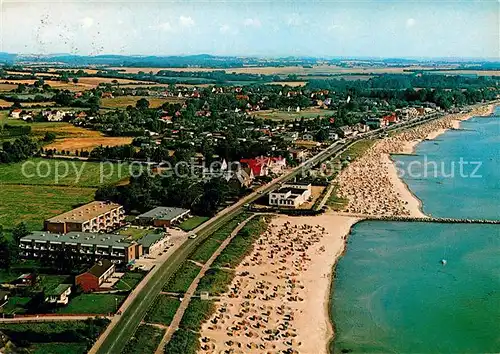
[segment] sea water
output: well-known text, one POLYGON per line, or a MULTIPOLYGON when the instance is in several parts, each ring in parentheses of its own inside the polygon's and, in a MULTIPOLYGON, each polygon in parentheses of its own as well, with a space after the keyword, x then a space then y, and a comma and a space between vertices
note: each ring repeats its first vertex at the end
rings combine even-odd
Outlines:
MULTIPOLYGON (((346 252, 337 265, 332 295, 331 309, 337 336, 332 346, 335 353, 347 352, 412 353, 500 353, 500 225, 415 223, 366 221, 355 225, 349 238, 346 252)), ((500 126, 498 118, 474 118, 461 124, 461 129, 448 131, 435 141, 426 141, 418 145, 415 156, 398 156, 393 158, 407 165, 412 161, 422 160, 425 155, 428 161, 438 161, 438 169, 460 159, 482 162, 478 178, 449 177, 449 169, 436 174, 430 173, 425 176, 402 176, 412 191, 422 200, 424 212, 435 216, 500 219, 500 126)), ((413 168, 418 172, 418 163, 413 168)))

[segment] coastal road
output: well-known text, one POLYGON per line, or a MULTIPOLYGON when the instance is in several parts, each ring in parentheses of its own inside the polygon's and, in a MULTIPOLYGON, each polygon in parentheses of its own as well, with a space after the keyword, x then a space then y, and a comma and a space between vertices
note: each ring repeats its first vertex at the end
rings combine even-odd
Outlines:
POLYGON ((218 228, 240 212, 243 206, 252 202, 275 189, 282 183, 295 177, 303 171, 308 169, 323 161, 331 156, 344 150, 356 141, 376 136, 383 132, 417 123, 421 124, 431 119, 431 117, 425 120, 411 121, 384 130, 380 129, 368 133, 362 134, 343 142, 336 142, 290 171, 268 183, 237 202, 221 211, 212 218, 191 232, 199 237, 195 239, 189 239, 161 264, 156 267, 148 274, 127 299, 121 309, 122 315, 114 317, 111 323, 106 330, 98 339, 89 352, 93 354, 113 354, 122 352, 128 341, 133 335, 157 296, 161 291, 163 286, 178 268, 199 245, 218 228))
POLYGON ((320 162, 342 149, 343 144, 336 142, 290 171, 258 189, 220 212, 190 233, 198 235, 197 239, 189 239, 160 265, 156 267, 148 274, 127 299, 120 310, 123 315, 115 316, 106 330, 98 339, 89 352, 91 354, 112 354, 121 352, 143 319, 156 297, 161 291, 163 286, 181 264, 208 236, 225 223, 240 212, 243 206, 256 200, 265 194, 275 189, 279 184, 295 177, 302 171, 320 162))
POLYGON ((155 354, 163 354, 165 345, 170 341, 172 336, 178 328, 184 314, 198 286, 199 282, 206 272, 211 266, 215 260, 242 228, 257 214, 253 214, 238 225, 211 256, 207 262, 203 265, 200 271, 193 281, 184 295, 182 301, 161 341, 156 349, 155 354))

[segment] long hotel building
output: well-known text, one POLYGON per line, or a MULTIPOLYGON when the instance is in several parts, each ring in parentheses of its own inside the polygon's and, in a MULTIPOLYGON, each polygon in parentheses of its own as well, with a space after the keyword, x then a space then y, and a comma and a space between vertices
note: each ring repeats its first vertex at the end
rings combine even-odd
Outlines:
POLYGON ((116 203, 108 202, 95 201, 77 208, 70 211, 51 218, 45 221, 44 227, 46 231, 63 234, 70 232, 88 232, 92 233, 103 232, 108 232, 120 227, 125 217, 124 207, 116 203))

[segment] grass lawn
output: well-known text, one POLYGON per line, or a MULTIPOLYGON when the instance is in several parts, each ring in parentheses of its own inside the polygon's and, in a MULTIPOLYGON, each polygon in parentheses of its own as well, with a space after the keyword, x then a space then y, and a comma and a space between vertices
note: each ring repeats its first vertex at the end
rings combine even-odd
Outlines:
POLYGON ((43 221, 46 219, 70 210, 75 206, 90 202, 94 199, 95 189, 91 188, 58 187, 52 186, 43 186, 5 185, 1 185, 0 202, 0 225, 3 225, 6 229, 10 229, 21 222, 25 222, 30 230, 41 230, 43 227, 43 221))
POLYGON ((59 308, 56 313, 67 314, 96 314, 106 315, 110 313, 115 313, 117 308, 126 297, 125 295, 109 294, 81 294, 71 299, 67 306, 59 308))
POLYGON ((230 283, 234 277, 234 272, 220 269, 209 269, 201 279, 197 288, 197 292, 201 292, 206 291, 211 295, 220 295, 226 292, 230 283))
POLYGON ((163 287, 163 291, 177 293, 182 293, 186 292, 192 282, 199 273, 201 268, 195 264, 187 260, 186 260, 163 287))
POLYGON ((162 324, 168 326, 171 322, 180 304, 179 299, 160 294, 156 299, 152 306, 146 315, 145 320, 146 322, 162 324))
POLYGON ((228 267, 235 268, 252 249, 253 242, 267 229, 267 224, 263 215, 259 217, 255 217, 248 222, 238 233, 215 260, 212 266, 215 267, 228 267))
POLYGON ((180 328, 176 331, 175 331, 170 341, 165 347, 165 353, 169 353, 196 354, 200 346, 200 343, 198 339, 198 334, 186 329, 180 328))
POLYGON ((197 298, 193 298, 190 302, 182 319, 180 323, 180 327, 184 329, 195 331, 199 331, 201 327, 202 323, 209 319, 215 308, 214 302, 212 301, 202 300, 197 298))
POLYGON ((2 308, 0 312, 7 314, 24 314, 26 311, 26 305, 31 301, 31 297, 21 297, 13 296, 8 299, 8 300, 7 304, 2 308))
POLYGON ((165 330, 159 328, 154 326, 148 325, 140 325, 132 338, 128 342, 122 354, 151 354, 155 353, 156 349, 160 342, 165 332, 165 330))
POLYGON ((58 285, 63 284, 73 284, 74 281, 73 281, 72 277, 65 275, 41 275, 40 278, 41 278, 40 283, 41 287, 47 292, 51 290, 56 288, 58 285))
POLYGON ((126 231, 124 228, 123 228, 119 230, 120 235, 123 235, 128 237, 132 240, 138 240, 145 236, 147 234, 152 232, 154 230, 146 229, 142 229, 135 227, 129 226, 126 231))
POLYGON ((338 195, 338 186, 334 185, 332 192, 329 197, 326 203, 332 210, 337 211, 343 210, 346 206, 348 202, 347 198, 343 198, 338 195))
POLYGON ((29 353, 57 354, 61 353, 68 354, 78 354, 87 352, 92 345, 94 340, 99 336, 109 323, 108 319, 91 319, 83 321, 66 321, 30 323, 0 323, 0 331, 9 337, 16 346, 29 349, 29 353))
POLYGON ((156 108, 160 107, 165 103, 182 103, 186 100, 176 97, 163 98, 159 97, 143 96, 119 96, 112 98, 105 98, 101 99, 101 108, 125 108, 130 105, 135 107, 136 103, 139 99, 143 98, 147 99, 150 104, 150 108, 156 108))
POLYGON ((278 110, 265 110, 256 112, 252 114, 260 118, 280 121, 283 120, 297 120, 302 118, 302 117, 306 119, 315 118, 319 116, 333 115, 336 113, 335 111, 316 108, 315 107, 311 108, 304 109, 299 112, 295 111, 296 107, 292 107, 290 112, 278 110))
POLYGON ((86 352, 87 348, 87 344, 80 342, 68 342, 70 343, 62 342, 57 342, 53 343, 38 343, 34 344, 29 347, 29 353, 32 354, 80 354, 86 352))
POLYGON ((373 146, 376 141, 375 139, 365 139, 356 142, 352 145, 344 152, 340 155, 340 160, 344 160, 348 157, 350 157, 351 161, 353 161, 363 155, 369 148, 373 146))
POLYGON ((144 277, 145 275, 144 273, 132 272, 128 272, 115 284, 114 288, 118 290, 124 290, 128 291, 133 289, 144 277))
POLYGON ((69 160, 33 158, 26 161, 18 163, 0 165, 0 184, 46 185, 56 185, 82 187, 98 187, 104 184, 114 184, 126 178, 130 175, 130 165, 126 164, 116 164, 69 160))
POLYGON ((198 216, 194 216, 187 220, 186 220, 179 225, 179 229, 180 228, 185 231, 190 231, 194 229, 209 219, 209 217, 198 216))
POLYGON ((16 279, 17 279, 20 274, 12 271, 12 272, 8 270, 0 270, 0 283, 8 283, 16 279))
POLYGON ((238 225, 240 223, 246 219, 250 215, 243 213, 238 215, 229 221, 223 226, 214 232, 210 237, 205 240, 189 258, 193 260, 198 262, 205 263, 217 249, 222 241, 225 240, 238 225))

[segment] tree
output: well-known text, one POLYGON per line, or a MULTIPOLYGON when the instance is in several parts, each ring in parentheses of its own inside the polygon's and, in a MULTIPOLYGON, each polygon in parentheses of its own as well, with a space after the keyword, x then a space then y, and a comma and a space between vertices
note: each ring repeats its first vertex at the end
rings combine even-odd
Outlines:
POLYGON ((49 132, 47 131, 44 136, 43 141, 46 142, 53 142, 56 138, 56 134, 52 132, 49 132))
POLYGON ((77 77, 74 77, 72 80, 73 83, 76 84, 80 81, 79 80, 77 77))
POLYGON ((2 228, 0 225, 0 268, 8 270, 13 262, 15 261, 16 255, 16 248, 12 239, 7 237, 4 233, 2 228))
POLYGON ((30 234, 30 233, 25 222, 21 222, 14 227, 12 231, 12 235, 16 245, 18 245, 20 241, 20 239, 30 234))
POLYGON ((136 103, 136 108, 140 110, 145 110, 149 108, 150 104, 148 100, 144 98, 140 98, 136 103))

